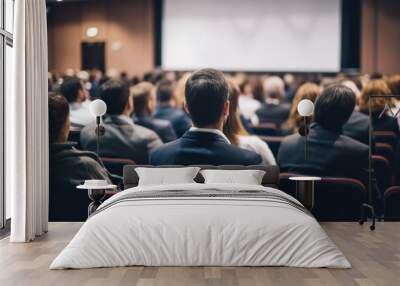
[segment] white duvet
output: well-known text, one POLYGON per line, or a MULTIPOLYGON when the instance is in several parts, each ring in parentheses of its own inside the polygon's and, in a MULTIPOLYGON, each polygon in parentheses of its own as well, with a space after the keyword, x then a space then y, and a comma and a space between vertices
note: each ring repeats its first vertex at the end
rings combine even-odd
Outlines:
POLYGON ((280 266, 350 268, 350 264, 313 217, 296 206, 300 204, 293 198, 278 190, 261 186, 222 184, 181 184, 175 185, 136 187, 117 194, 103 203, 96 214, 89 218, 72 240, 51 264, 49 269, 107 267, 135 265, 156 266, 280 266), (134 196, 141 192, 175 191, 206 192, 210 190, 221 192, 262 191, 273 197, 268 199, 240 196, 215 197, 211 196, 198 197, 194 196, 154 197, 129 200, 129 196, 134 196))

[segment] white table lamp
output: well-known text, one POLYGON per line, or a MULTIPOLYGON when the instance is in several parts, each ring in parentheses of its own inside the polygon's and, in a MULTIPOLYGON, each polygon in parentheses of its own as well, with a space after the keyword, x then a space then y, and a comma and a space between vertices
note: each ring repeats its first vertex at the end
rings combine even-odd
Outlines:
POLYGON ((89 109, 92 115, 96 117, 96 121, 97 127, 95 133, 96 131, 97 139, 97 153, 100 157, 99 150, 99 146, 100 136, 103 136, 105 133, 105 129, 101 124, 101 117, 105 114, 107 110, 107 106, 105 102, 103 100, 97 99, 90 103, 89 109))
POLYGON ((311 100, 307 99, 302 99, 299 103, 297 107, 297 110, 299 114, 303 117, 304 123, 304 132, 298 132, 305 137, 305 160, 307 160, 308 156, 308 136, 309 130, 308 126, 307 117, 313 116, 314 112, 314 104, 311 100))

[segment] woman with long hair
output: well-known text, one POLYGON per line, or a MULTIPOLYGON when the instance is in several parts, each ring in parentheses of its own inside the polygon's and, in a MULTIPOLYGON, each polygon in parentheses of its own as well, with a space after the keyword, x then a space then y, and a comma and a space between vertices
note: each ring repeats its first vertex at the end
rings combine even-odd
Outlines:
POLYGON ((378 131, 391 131, 399 134, 399 126, 396 119, 392 117, 389 113, 391 108, 395 106, 393 99, 388 97, 388 98, 383 97, 370 99, 370 95, 382 95, 384 96, 392 94, 391 90, 385 80, 381 79, 375 79, 367 82, 363 88, 361 92, 359 104, 359 108, 362 113, 369 114, 369 105, 371 105, 373 130, 378 131))
POLYGON ((240 113, 238 103, 240 94, 239 87, 230 80, 228 80, 229 84, 229 94, 230 106, 229 115, 224 125, 223 131, 231 143, 241 148, 253 151, 260 155, 262 158, 263 164, 268 165, 276 165, 276 161, 273 154, 270 149, 268 145, 258 137, 249 135, 243 126, 240 117, 240 113))
POLYGON ((303 120, 297 111, 297 107, 300 101, 305 99, 309 99, 314 103, 321 92, 321 88, 314 83, 307 82, 301 85, 298 89, 293 100, 291 108, 288 119, 284 127, 290 133, 296 133, 303 124, 303 120))

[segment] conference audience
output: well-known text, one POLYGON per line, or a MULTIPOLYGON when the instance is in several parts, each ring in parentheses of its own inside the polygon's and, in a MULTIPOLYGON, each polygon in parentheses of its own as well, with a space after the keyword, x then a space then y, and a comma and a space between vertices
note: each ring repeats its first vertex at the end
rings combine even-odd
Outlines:
POLYGON ((272 76, 265 79, 263 83, 264 95, 264 101, 261 107, 256 111, 256 115, 258 116, 260 123, 274 123, 279 126, 287 120, 289 115, 290 109, 290 104, 283 102, 283 97, 285 93, 284 84, 283 80, 277 76, 272 76))
POLYGON ((175 93, 175 87, 174 83, 168 80, 163 80, 158 83, 156 90, 156 94, 158 102, 158 108, 154 114, 153 117, 157 119, 162 119, 170 121, 174 129, 177 136, 180 137, 192 126, 191 120, 187 114, 178 106, 178 102, 175 93))
POLYGON ((276 165, 275 158, 268 145, 257 136, 252 136, 247 132, 242 123, 240 116, 239 104, 240 92, 238 86, 231 81, 228 81, 229 89, 229 100, 230 104, 229 113, 228 117, 224 124, 223 131, 224 133, 231 143, 241 148, 249 150, 255 152, 261 156, 263 165, 276 165))
POLYGON ((77 127, 82 127, 95 122, 95 118, 90 114, 88 107, 89 103, 88 97, 88 93, 80 79, 76 77, 66 77, 60 87, 60 91, 62 95, 66 98, 69 103, 70 112, 71 116, 71 122, 72 126, 77 127))
MULTIPOLYGON (((136 124, 132 121, 132 114, 134 110, 132 95, 129 93, 129 89, 127 85, 120 81, 112 80, 108 80, 99 87, 98 92, 99 97, 107 104, 107 112, 103 124, 106 133, 100 139, 100 148, 99 155, 102 157, 127 158, 132 160, 139 164, 147 164, 149 152, 155 148, 161 146, 162 142, 159 137, 154 131, 136 124)), ((86 150, 95 151, 97 146, 96 123, 85 127, 81 132, 80 140, 82 148, 86 150)))
MULTIPOLYGON (((223 164, 246 165, 260 164, 262 160, 260 156, 254 152, 239 148, 230 143, 229 139, 222 133, 223 125, 229 114, 229 94, 228 85, 223 74, 217 70, 209 69, 203 69, 193 73, 186 82, 185 91, 185 97, 188 111, 193 121, 193 126, 181 138, 162 146, 151 152, 150 157, 150 164, 154 165, 177 164, 185 165, 198 164, 225 165, 223 164)), ((163 87, 161 84, 161 91, 163 87)))
POLYGON ((290 111, 288 120, 283 127, 285 129, 285 133, 293 133, 298 132, 301 127, 305 128, 304 127, 304 121, 297 111, 297 107, 300 102, 305 99, 311 100, 314 104, 321 92, 321 88, 317 85, 313 83, 305 83, 299 87, 294 97, 290 111))
POLYGON ((139 125, 143 126, 152 130, 157 133, 163 142, 169 142, 177 139, 176 134, 170 122, 166 120, 153 118, 152 115, 155 111, 156 107, 156 102, 155 89, 154 85, 149 82, 141 82, 131 88, 131 93, 133 97, 134 103, 134 122, 139 125))
POLYGON ((364 87, 361 93, 359 107, 361 112, 365 114, 369 114, 369 105, 371 105, 372 123, 374 131, 390 131, 399 134, 399 126, 396 118, 394 118, 394 113, 392 113, 392 107, 394 106, 394 102, 392 98, 374 98, 370 99, 370 96, 375 95, 392 95, 391 91, 389 87, 385 81, 381 79, 376 79, 367 82, 364 87))
POLYGON ((355 106, 356 100, 354 92, 350 89, 341 85, 334 85, 325 89, 317 99, 315 105, 314 121, 310 126, 308 138, 308 153, 306 158, 305 154, 305 141, 306 137, 296 134, 286 137, 282 143, 278 155, 278 163, 282 172, 289 172, 322 176, 355 178, 367 183, 367 177, 369 146, 342 134, 342 126, 346 123, 353 111, 355 106))
POLYGON ((102 179, 110 182, 108 173, 95 153, 84 151, 80 151, 75 148, 76 143, 67 142, 70 130, 70 112, 67 100, 62 95, 49 95, 49 104, 48 108, 49 120, 49 142, 50 146, 49 159, 49 221, 84 221, 87 217, 87 207, 89 203, 86 191, 77 191, 76 186, 89 179, 102 179), (74 205, 67 204, 66 201, 72 201, 74 205))

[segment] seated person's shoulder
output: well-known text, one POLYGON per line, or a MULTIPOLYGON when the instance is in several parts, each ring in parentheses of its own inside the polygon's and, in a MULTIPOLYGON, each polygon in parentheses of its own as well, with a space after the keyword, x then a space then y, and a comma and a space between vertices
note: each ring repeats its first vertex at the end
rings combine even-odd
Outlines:
POLYGON ((156 148, 151 151, 151 154, 162 154, 166 152, 169 152, 173 150, 178 150, 179 148, 181 139, 180 138, 173 141, 166 143, 165 143, 160 146, 156 148))
POLYGON ((158 138, 158 135, 152 130, 146 127, 136 124, 134 126, 134 131, 137 136, 143 139, 153 139, 158 138))
POLYGON ((107 172, 101 164, 99 159, 95 153, 73 149, 56 154, 51 157, 52 163, 52 168, 61 172, 66 176, 86 178, 101 178, 108 179, 108 175, 107 172))
POLYGON ((171 122, 167 120, 154 118, 155 119, 152 119, 153 124, 160 128, 172 128, 172 126, 171 122))
POLYGON ((94 133, 97 126, 96 124, 91 124, 87 125, 81 129, 80 134, 82 138, 82 134, 84 136, 95 136, 95 133, 94 133))
POLYGON ((297 133, 296 133, 289 135, 285 137, 284 138, 281 144, 288 145, 296 143, 301 139, 301 135, 297 133))
POLYGON ((238 161, 237 164, 250 165, 254 164, 258 164, 262 162, 262 160, 261 156, 253 151, 247 150, 236 146, 231 144, 225 144, 224 148, 227 150, 225 152, 226 156, 233 156, 231 157, 238 161))
POLYGON ((100 165, 98 156, 94 153, 89 151, 83 151, 75 149, 71 149, 66 152, 64 152, 55 156, 55 162, 64 163, 69 163, 69 165, 72 165, 78 167, 93 166, 98 167, 96 166, 102 166, 100 165))
POLYGON ((341 135, 339 138, 341 139, 336 141, 336 143, 340 146, 349 150, 350 151, 368 152, 369 150, 369 146, 361 142, 350 137, 345 135, 341 135))

